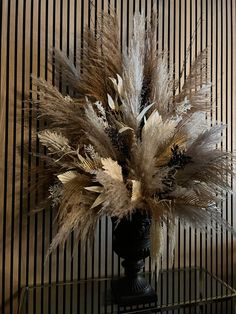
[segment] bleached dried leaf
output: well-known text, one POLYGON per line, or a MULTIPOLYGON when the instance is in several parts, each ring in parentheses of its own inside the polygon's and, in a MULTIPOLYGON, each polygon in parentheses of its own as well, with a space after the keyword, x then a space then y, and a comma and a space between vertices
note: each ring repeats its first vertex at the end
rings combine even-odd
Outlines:
POLYGON ((125 126, 127 127, 121 127, 123 128, 119 129, 119 133, 122 133, 128 130, 132 130, 132 131, 134 130, 130 127, 129 127, 125 126))
POLYGON ((87 187, 84 187, 84 189, 85 189, 92 192, 98 193, 102 193, 103 192, 103 188, 99 186, 91 186, 87 187))
POLYGON ((148 111, 154 104, 155 103, 153 103, 149 105, 144 108, 140 113, 137 118, 138 121, 141 122, 143 118, 148 111))
POLYGON ((136 201, 140 199, 141 197, 141 182, 136 180, 132 180, 132 192, 131 201, 136 201))
POLYGON ((57 176, 60 181, 64 184, 68 183, 69 181, 74 179, 77 175, 75 172, 71 171, 68 171, 64 173, 57 176))
POLYGON ((108 102, 109 107, 113 110, 117 109, 116 108, 115 104, 112 98, 109 94, 107 94, 108 102))
POLYGON ((119 95, 122 95, 123 89, 123 80, 119 74, 117 74, 117 82, 118 80, 117 84, 117 88, 119 95))
POLYGON ((114 87, 117 91, 117 82, 115 78, 111 77, 108 78, 112 81, 112 82, 114 86, 114 87))
POLYGON ((116 79, 111 77, 109 78, 112 82, 116 91, 117 91, 120 96, 122 96, 123 88, 123 80, 119 74, 115 75, 117 76, 117 81, 116 79))
POLYGON ((102 204, 106 199, 106 198, 105 194, 100 194, 96 199, 92 205, 90 209, 92 209, 102 204))

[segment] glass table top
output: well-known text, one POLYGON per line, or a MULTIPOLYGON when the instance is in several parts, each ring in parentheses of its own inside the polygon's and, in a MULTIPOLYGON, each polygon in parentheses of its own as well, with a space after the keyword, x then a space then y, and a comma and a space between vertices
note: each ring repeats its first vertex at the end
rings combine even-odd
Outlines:
POLYGON ((91 314, 130 313, 156 313, 165 310, 177 309, 188 306, 193 306, 231 299, 236 296, 236 291, 224 282, 204 269, 196 268, 188 268, 184 269, 164 270, 160 271, 158 283, 156 283, 156 276, 149 273, 143 273, 157 293, 158 299, 156 303, 138 305, 122 307, 112 302, 111 293, 111 278, 102 279, 84 280, 39 286, 26 287, 22 289, 18 314, 38 314, 65 314, 91 314))

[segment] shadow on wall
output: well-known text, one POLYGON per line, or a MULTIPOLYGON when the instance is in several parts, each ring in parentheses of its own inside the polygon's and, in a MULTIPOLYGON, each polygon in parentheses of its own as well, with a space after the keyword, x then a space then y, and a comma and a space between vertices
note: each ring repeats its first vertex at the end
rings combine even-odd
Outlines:
MULTIPOLYGON (((18 306, 19 290, 19 286, 42 284, 51 281, 52 282, 70 280, 74 280, 82 276, 82 278, 86 263, 88 266, 87 276, 92 278, 91 261, 90 253, 83 248, 80 256, 77 251, 73 256, 73 265, 71 264, 72 260, 71 255, 73 252, 73 245, 70 239, 66 245, 66 256, 62 249, 52 254, 49 260, 44 265, 46 251, 49 245, 50 225, 50 212, 45 213, 38 213, 37 217, 34 215, 28 216, 24 214, 23 219, 21 239, 20 244, 17 227, 14 234, 14 242, 12 242, 9 233, 6 242, 6 260, 4 276, 5 276, 5 291, 9 293, 5 295, 5 313, 10 313, 10 305, 13 300, 14 314, 18 306), (12 254, 13 254, 13 269, 10 262, 12 254), (80 263, 80 273, 78 273, 78 263, 80 263), (21 245, 21 256, 19 256, 19 248, 21 245), (19 271, 19 262, 22 268, 19 271), (66 265, 66 273, 63 265, 66 265), (19 284, 19 272, 21 281, 19 284), (72 272, 73 278, 70 277, 72 272), (43 225, 45 229, 43 233, 43 225)), ((208 258, 208 270, 216 274, 232 286, 232 279, 236 288, 236 263, 231 265, 232 260, 236 261, 236 250, 234 250, 234 256, 230 256, 231 248, 230 241, 224 241, 222 245, 220 240, 217 248, 208 246, 207 251, 212 253, 212 270, 211 267, 211 259, 208 258), (218 258, 217 269, 216 268, 216 258, 218 258), (223 249, 221 252, 221 244, 223 249)), ((224 304, 215 307, 213 313, 225 313, 220 311, 228 305, 224 304)), ((18 224, 19 216, 15 218, 15 224, 18 224)), ((181 253, 181 261, 187 258, 181 253)), ((236 246, 236 240, 234 240, 233 248, 236 246)), ((98 271, 95 271, 95 275, 98 275, 98 271)), ((56 217, 53 214, 53 219, 56 217)), ((52 235, 55 234, 55 229, 52 235)), ((0 250, 2 253, 2 246, 0 250)), ((0 271, 2 274, 2 268, 0 271)))

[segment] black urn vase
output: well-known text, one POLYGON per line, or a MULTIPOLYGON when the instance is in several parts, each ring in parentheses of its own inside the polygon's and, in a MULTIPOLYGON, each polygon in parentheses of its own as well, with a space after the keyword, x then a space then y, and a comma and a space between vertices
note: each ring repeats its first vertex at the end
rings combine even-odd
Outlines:
POLYGON ((141 273, 144 265, 144 259, 150 255, 150 229, 151 221, 147 214, 142 212, 135 212, 131 217, 123 218, 117 225, 117 219, 112 217, 113 231, 113 236, 112 241, 113 245, 113 249, 118 256, 124 259, 121 265, 124 267, 125 273, 124 277, 112 280, 112 295, 115 302, 119 305, 125 306, 128 305, 143 304, 157 301, 157 297, 154 290, 141 273))

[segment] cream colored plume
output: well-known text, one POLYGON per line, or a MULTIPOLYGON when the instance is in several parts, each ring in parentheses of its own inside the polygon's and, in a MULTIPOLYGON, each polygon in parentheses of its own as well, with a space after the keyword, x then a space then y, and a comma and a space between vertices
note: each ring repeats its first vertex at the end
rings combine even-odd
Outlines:
POLYGON ((142 88, 144 73, 143 74, 144 68, 145 46, 145 15, 138 13, 136 13, 133 20, 133 28, 129 43, 129 47, 124 51, 123 62, 123 75, 122 73, 124 94, 123 103, 123 110, 127 120, 131 127, 136 128, 136 119, 140 113, 142 88))
POLYGON ((161 220, 160 218, 153 218, 151 222, 150 237, 151 235, 151 252, 152 268, 153 272, 156 268, 157 277, 158 276, 161 264, 161 258, 164 251, 164 232, 161 220))
POLYGON ((153 182, 153 176, 157 170, 155 169, 156 161, 156 156, 158 151, 165 142, 165 141, 173 136, 177 122, 174 120, 163 121, 161 116, 157 110, 154 110, 147 120, 142 130, 142 141, 140 145, 141 163, 141 171, 143 175, 145 186, 151 189, 153 182))
POLYGON ((151 99, 155 104, 155 109, 157 109, 165 118, 168 114, 168 111, 170 111, 169 106, 172 106, 169 103, 173 93, 172 91, 172 87, 173 83, 171 79, 171 73, 169 69, 168 68, 167 55, 168 54, 164 53, 163 56, 158 58, 157 65, 153 77, 153 83, 152 81, 153 86, 152 95, 151 94, 152 99, 151 99))

